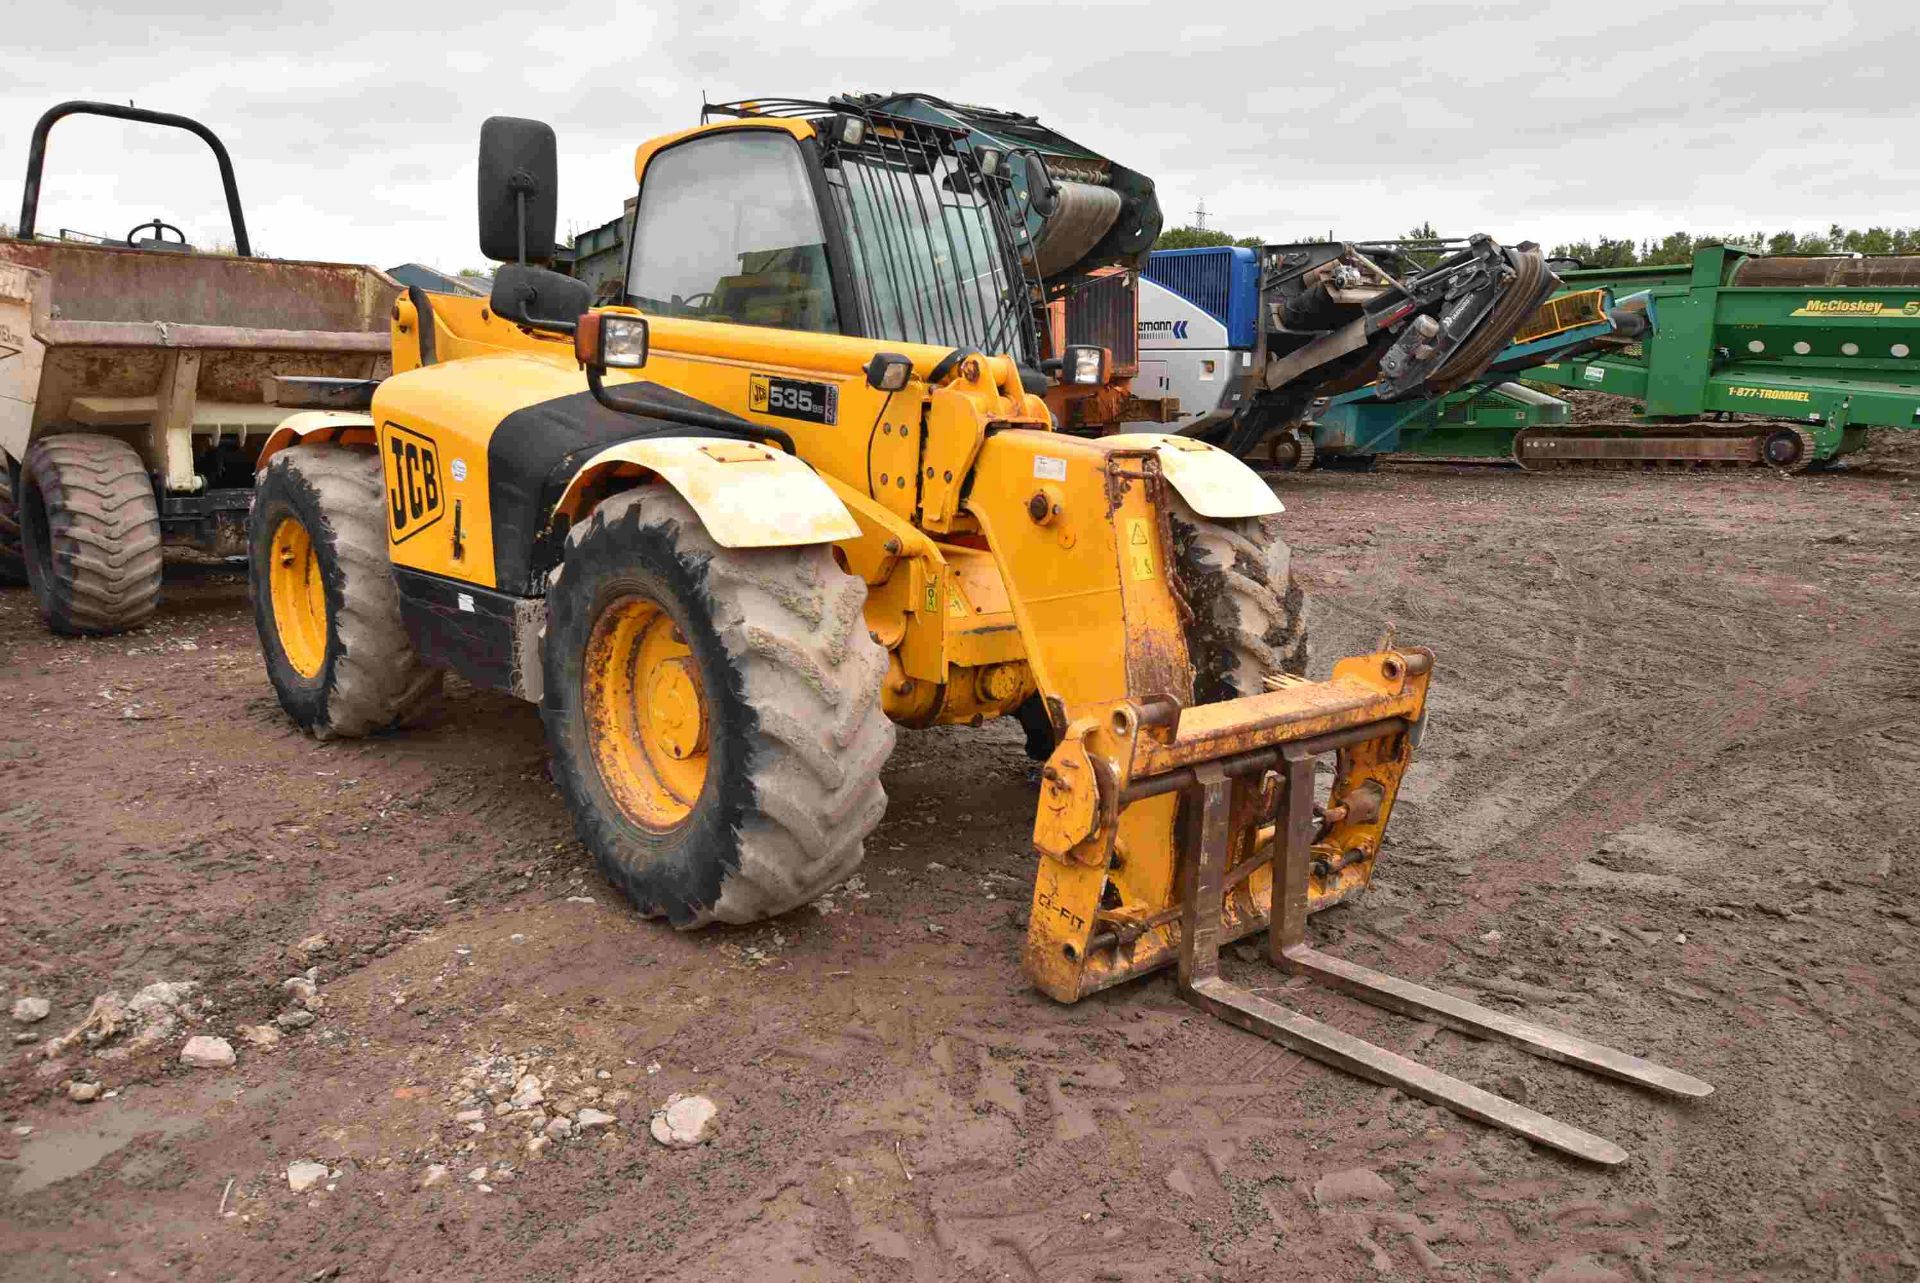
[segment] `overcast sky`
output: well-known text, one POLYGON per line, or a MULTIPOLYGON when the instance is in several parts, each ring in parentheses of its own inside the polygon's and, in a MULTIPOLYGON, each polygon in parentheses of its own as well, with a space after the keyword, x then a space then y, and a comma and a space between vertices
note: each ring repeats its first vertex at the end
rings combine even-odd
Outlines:
MULTIPOLYGON (((1186 222, 1203 199, 1214 227, 1278 241, 1331 232, 1348 239, 1397 234, 1425 219, 1444 232, 1553 242, 1599 235, 1920 223, 1915 84, 1920 65, 1920 6, 1913 0, 1548 3, 1127 4, 549 3, 512 15, 436 0, 371 5, 95 0, 16 7, 0 62, 0 221, 15 221, 30 128, 42 110, 66 98, 104 99, 197 116, 231 149, 256 250, 281 257, 479 266, 474 221, 474 154, 479 122, 491 113, 542 117, 557 127, 562 161, 561 230, 612 219, 631 190, 634 144, 696 122, 702 90, 717 101, 759 94, 814 97, 845 90, 912 90, 1024 112, 1157 181, 1170 225, 1186 222)), ((112 121, 69 119, 54 130, 39 225, 120 237, 135 223, 164 216, 202 245, 229 237, 212 159, 190 136, 112 121)))

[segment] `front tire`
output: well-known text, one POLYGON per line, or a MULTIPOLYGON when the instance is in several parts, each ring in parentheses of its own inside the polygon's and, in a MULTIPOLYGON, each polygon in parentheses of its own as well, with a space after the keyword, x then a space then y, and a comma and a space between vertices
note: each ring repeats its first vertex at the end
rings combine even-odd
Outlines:
MULTIPOLYGON (((1201 704, 1266 693, 1268 675, 1304 675, 1308 657, 1307 609, 1304 594, 1293 578, 1290 548, 1280 537, 1277 517, 1222 520, 1202 518, 1175 495, 1168 514, 1174 544, 1175 566, 1191 613, 1184 634, 1194 675, 1193 703, 1201 704)), ((1026 736, 1025 753, 1033 761, 1048 761, 1058 742, 1043 700, 1036 694, 1014 711, 1026 736)))
POLYGON ((162 573, 161 528, 153 484, 138 453, 124 441, 102 435, 74 433, 44 437, 28 449, 21 469, 18 506, 24 570, 47 626, 64 635, 112 635, 138 626, 153 614, 159 597, 162 573))
POLYGON ((359 737, 392 727, 414 712, 438 686, 440 674, 422 664, 404 627, 387 545, 384 482, 380 461, 370 453, 339 448, 295 446, 276 455, 259 479, 249 519, 249 583, 256 623, 271 682, 286 713, 318 739, 359 737))
POLYGON ((1280 536, 1280 521, 1275 517, 1216 520, 1201 517, 1175 496, 1169 512, 1177 568, 1193 616, 1187 629, 1189 656, 1195 672, 1195 702, 1208 703, 1266 692, 1268 675, 1304 675, 1308 657, 1307 609, 1304 594, 1293 578, 1290 548, 1280 536))
POLYGON ((865 584, 839 568, 827 546, 730 550, 716 544, 686 501, 665 487, 648 486, 614 495, 571 531, 562 566, 549 590, 542 710, 557 782, 573 814, 577 833, 604 873, 643 912, 684 928, 756 921, 802 905, 850 876, 862 860, 864 839, 883 817, 887 800, 879 776, 896 736, 880 702, 887 657, 863 623, 865 584))

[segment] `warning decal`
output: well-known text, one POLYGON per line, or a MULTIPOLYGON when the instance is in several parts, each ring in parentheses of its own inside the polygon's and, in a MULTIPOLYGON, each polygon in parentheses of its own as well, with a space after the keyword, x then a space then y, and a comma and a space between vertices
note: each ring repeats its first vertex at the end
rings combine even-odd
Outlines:
POLYGON ((1153 552, 1154 543, 1149 520, 1144 518, 1130 518, 1127 523, 1127 557, 1133 578, 1137 580, 1149 580, 1156 577, 1153 552))

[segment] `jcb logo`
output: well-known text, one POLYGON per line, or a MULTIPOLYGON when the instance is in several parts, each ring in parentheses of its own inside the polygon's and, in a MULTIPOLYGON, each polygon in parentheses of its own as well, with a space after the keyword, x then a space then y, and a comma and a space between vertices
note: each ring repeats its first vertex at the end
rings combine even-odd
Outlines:
POLYGON ((389 422, 386 427, 384 462, 393 543, 403 542, 429 527, 443 515, 443 488, 437 445, 425 435, 389 422))

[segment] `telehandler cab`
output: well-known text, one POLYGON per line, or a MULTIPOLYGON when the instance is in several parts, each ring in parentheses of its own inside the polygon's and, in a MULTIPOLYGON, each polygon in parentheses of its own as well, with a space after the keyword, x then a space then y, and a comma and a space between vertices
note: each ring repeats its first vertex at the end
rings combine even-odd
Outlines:
POLYGON ((1306 915, 1364 889, 1422 723, 1433 655, 1413 648, 1342 659, 1324 683, 1295 678, 1303 613, 1271 489, 1224 450, 1158 433, 1087 439, 1058 434, 1022 373, 1035 257, 1009 213, 1006 158, 973 147, 965 130, 840 99, 736 116, 643 144, 625 305, 588 310, 585 285, 534 265, 554 251, 556 140, 545 124, 495 117, 482 127, 479 166, 481 248, 503 265, 489 300, 410 294, 393 308, 394 374, 361 411, 302 413, 278 428, 265 449, 249 544, 258 629, 282 706, 318 737, 364 734, 397 724, 446 670, 539 703, 558 780, 585 846, 640 910, 683 927, 754 920, 799 906, 850 875, 887 804, 880 778, 898 724, 981 723, 1040 695, 1053 734, 1033 830, 1039 860, 1024 964, 1037 987, 1064 1003, 1167 965, 1195 1003, 1296 1050, 1596 1162, 1621 1162, 1619 1147, 1287 1010, 1221 979, 1220 945, 1269 927, 1273 962, 1392 1009, 1684 1096, 1711 1090, 1688 1076, 1327 956, 1305 943, 1306 915), (1315 763, 1333 762, 1317 800, 1315 763))

